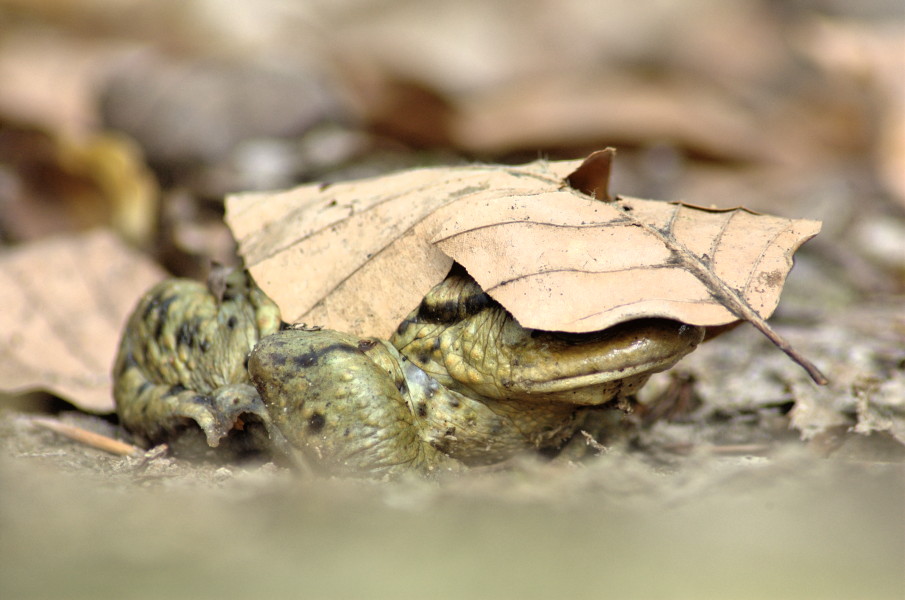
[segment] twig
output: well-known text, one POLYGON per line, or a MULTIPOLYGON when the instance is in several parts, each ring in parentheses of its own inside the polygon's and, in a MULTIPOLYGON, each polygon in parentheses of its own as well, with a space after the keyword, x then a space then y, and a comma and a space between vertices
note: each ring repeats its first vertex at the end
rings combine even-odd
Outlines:
POLYGON ((58 420, 40 417, 35 417, 30 420, 35 424, 60 434, 70 439, 110 453, 123 456, 136 455, 145 452, 136 446, 75 426, 63 423, 58 420))
MULTIPOLYGON (((629 215, 628 218, 638 223, 646 230, 657 236, 661 241, 686 268, 703 283, 710 293, 716 297, 725 308, 739 318, 749 322, 795 362, 801 366, 817 385, 828 385, 828 380, 818 367, 797 351, 768 324, 742 297, 741 293, 733 289, 696 255, 671 234, 672 222, 666 227, 667 231, 662 231, 629 215)), ((677 207, 672 216, 673 221, 682 207, 681 203, 672 203, 677 207)))
POLYGON ((584 437, 586 444, 592 448, 598 455, 606 454, 608 452, 608 448, 599 442, 588 432, 582 429, 580 432, 583 437, 584 437))
MULTIPOLYGON (((687 271, 694 275, 727 310, 740 319, 749 322, 795 362, 802 367, 817 385, 827 385, 828 380, 818 367, 791 346, 788 342, 769 326, 764 318, 747 303, 742 292, 734 289, 715 273, 710 265, 704 263, 701 257, 690 250, 675 236, 673 228, 676 218, 685 204, 673 201, 674 209, 669 223, 662 229, 626 213, 625 218, 657 237, 687 271)), ((608 186, 615 149, 608 148, 591 154, 574 172, 565 178, 564 183, 580 192, 604 201, 611 201, 608 186)))

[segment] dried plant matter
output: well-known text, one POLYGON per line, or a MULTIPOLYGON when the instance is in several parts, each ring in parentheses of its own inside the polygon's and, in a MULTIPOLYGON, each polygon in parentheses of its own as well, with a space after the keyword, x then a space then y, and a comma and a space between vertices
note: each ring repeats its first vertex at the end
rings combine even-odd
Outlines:
POLYGON ((463 265, 485 290, 528 328, 573 332, 596 331, 633 318, 666 317, 697 325, 719 326, 741 319, 749 320, 808 370, 815 382, 826 381, 816 368, 798 355, 763 322, 774 312, 796 248, 819 232, 820 222, 759 215, 744 209, 712 210, 686 204, 618 197, 608 202, 609 153, 594 153, 584 166, 579 161, 539 162, 517 167, 490 166, 420 169, 367 180, 331 185, 307 185, 279 194, 243 194, 227 199, 227 221, 239 242, 240 252, 258 283, 279 305, 286 319, 361 334, 388 336, 431 287, 444 278, 454 260, 463 265), (576 190, 565 182, 590 182, 594 190, 576 190))
POLYGON ((163 277, 162 271, 139 254, 130 250, 110 232, 99 231, 77 236, 56 238, 30 244, 0 255, 0 300, 3 322, 0 332, 0 387, 3 391, 38 389, 52 391, 83 409, 95 412, 108 412, 114 408, 110 391, 110 368, 123 325, 139 293, 163 277))

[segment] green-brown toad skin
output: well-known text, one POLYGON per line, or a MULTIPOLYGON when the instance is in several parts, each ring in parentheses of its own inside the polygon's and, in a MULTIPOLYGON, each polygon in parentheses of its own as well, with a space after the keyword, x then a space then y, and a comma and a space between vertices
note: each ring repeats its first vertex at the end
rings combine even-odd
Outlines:
POLYGON ((353 473, 364 472, 377 476, 412 471, 426 473, 445 468, 455 468, 454 461, 422 438, 423 428, 419 427, 417 412, 410 409, 412 400, 424 391, 408 385, 400 367, 402 359, 393 347, 379 340, 363 339, 333 331, 288 330, 261 340, 249 359, 249 373, 267 406, 274 424, 293 447, 302 452, 307 462, 329 472, 353 473))
POLYGON ((245 414, 267 421, 269 416, 247 374, 245 359, 258 340, 277 331, 281 323, 277 306, 259 290, 245 273, 234 273, 226 279, 222 298, 218 298, 203 284, 191 280, 171 279, 160 283, 143 296, 126 325, 113 369, 114 397, 121 422, 141 440, 148 442, 165 441, 194 421, 203 429, 209 446, 215 446, 233 427, 240 415, 245 414))
POLYGON ((324 330, 279 329, 274 306, 245 274, 231 276, 235 289, 245 289, 247 302, 234 295, 220 302, 200 284, 165 282, 150 292, 136 310, 125 333, 114 373, 117 407, 125 426, 148 441, 163 441, 189 418, 197 421, 213 446, 243 414, 260 418, 279 447, 285 441, 309 463, 329 472, 374 476, 390 476, 412 471, 425 474, 503 460, 524 449, 558 448, 580 428, 590 408, 631 395, 655 372, 667 369, 698 345, 703 336, 703 329, 661 319, 640 320, 592 334, 558 334, 524 329, 461 269, 455 269, 401 324, 390 342, 324 330), (198 338, 209 343, 185 343, 185 330, 203 332, 198 338), (202 398, 226 397, 227 402, 198 401, 202 398), (234 335, 238 326, 245 336, 234 335))

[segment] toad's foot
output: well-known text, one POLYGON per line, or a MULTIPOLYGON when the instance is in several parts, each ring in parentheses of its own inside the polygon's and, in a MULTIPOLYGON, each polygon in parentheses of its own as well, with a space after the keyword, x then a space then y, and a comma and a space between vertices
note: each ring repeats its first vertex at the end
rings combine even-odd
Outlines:
POLYGON ((216 447, 232 433, 237 438, 242 437, 241 446, 247 450, 270 450, 271 419, 256 389, 248 384, 228 384, 209 394, 203 394, 174 385, 149 386, 129 405, 119 412, 121 419, 136 436, 147 442, 178 439, 194 422, 203 432, 208 446, 216 447))

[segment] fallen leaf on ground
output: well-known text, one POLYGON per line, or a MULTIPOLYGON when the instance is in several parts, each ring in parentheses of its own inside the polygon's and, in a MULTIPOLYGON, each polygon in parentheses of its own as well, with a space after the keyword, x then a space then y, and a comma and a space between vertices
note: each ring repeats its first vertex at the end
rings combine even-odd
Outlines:
POLYGON ((0 47, 0 81, 4 82, 0 90, 0 112, 4 117, 70 136, 79 136, 95 130, 99 122, 96 106, 97 89, 109 69, 128 49, 125 43, 84 39, 44 27, 26 28, 9 27, 5 22, 0 47))
MULTIPOLYGON (((366 335, 388 336, 429 289, 444 279, 453 261, 458 262, 525 327, 554 331, 583 332, 600 330, 633 318, 666 317, 697 325, 720 326, 742 319, 751 321, 789 354, 789 348, 762 322, 774 311, 791 262, 791 253, 820 230, 819 222, 758 215, 744 209, 710 210, 682 204, 622 197, 611 203, 595 199, 565 184, 567 177, 582 165, 579 161, 536 162, 519 167, 491 166, 421 169, 378 178, 329 186, 307 185, 279 194, 244 194, 227 198, 227 222, 239 242, 240 251, 257 282, 279 305, 286 319, 366 335)), ((596 152, 588 162, 608 170, 596 152)))
POLYGON ((871 100, 869 112, 872 121, 871 131, 875 134, 875 152, 879 174, 901 206, 905 206, 905 76, 905 33, 900 20, 880 21, 873 23, 821 18, 813 18, 805 24, 797 41, 806 55, 821 69, 835 78, 838 93, 845 90, 844 85, 862 92, 871 92, 871 100))
POLYGON ((532 148, 593 147, 603 140, 616 144, 656 144, 665 140, 698 153, 724 160, 765 162, 785 160, 789 150, 774 144, 768 131, 727 94, 722 94, 697 84, 675 81, 650 82, 597 74, 564 72, 539 78, 528 78, 495 88, 464 103, 459 117, 451 125, 451 135, 459 147, 478 154, 498 154, 532 148))
POLYGON ((127 247, 113 233, 100 230, 76 236, 52 238, 0 253, 0 320, 0 388, 7 393, 39 389, 53 392, 82 409, 94 412, 113 411, 110 371, 122 328, 139 295, 166 275, 153 262, 127 247))

